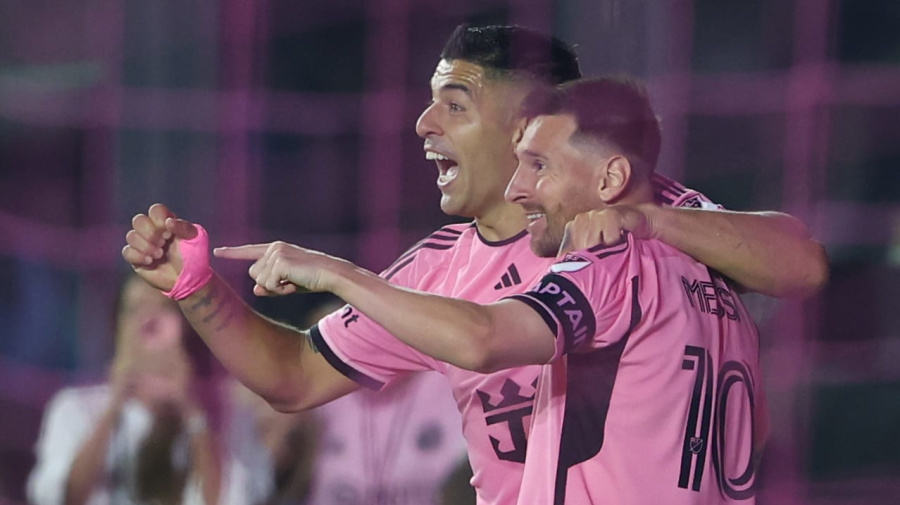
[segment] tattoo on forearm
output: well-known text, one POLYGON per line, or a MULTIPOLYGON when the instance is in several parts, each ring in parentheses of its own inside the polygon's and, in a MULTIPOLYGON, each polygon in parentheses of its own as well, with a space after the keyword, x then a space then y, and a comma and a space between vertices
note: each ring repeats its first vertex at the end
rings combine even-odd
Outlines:
POLYGON ((225 314, 224 319, 213 329, 219 331, 228 327, 232 319, 237 313, 239 309, 238 304, 231 300, 226 296, 222 296, 221 286, 213 284, 208 291, 200 300, 189 306, 187 312, 195 318, 200 318, 199 322, 205 324, 209 324, 221 314, 225 314), (195 313, 202 309, 211 309, 205 315, 195 313))
POLYGON ((219 297, 219 286, 213 284, 210 288, 207 294, 198 301, 189 307, 189 311, 193 312, 199 309, 199 308, 209 306, 215 298, 219 297))
POLYGON ((202 320, 203 323, 208 323, 220 312, 222 308, 227 302, 224 302, 219 304, 205 317, 202 320))
MULTIPOLYGON (((229 326, 231 321, 240 309, 239 305, 233 302, 229 303, 228 303, 227 299, 222 305, 229 305, 227 314, 224 319, 215 329, 215 331, 220 331, 224 329, 229 326)), ((216 311, 218 312, 218 308, 216 311)))

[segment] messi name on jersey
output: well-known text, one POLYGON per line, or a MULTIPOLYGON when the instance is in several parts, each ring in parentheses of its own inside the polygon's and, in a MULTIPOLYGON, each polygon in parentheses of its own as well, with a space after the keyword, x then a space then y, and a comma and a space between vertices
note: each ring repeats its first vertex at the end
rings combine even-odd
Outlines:
POLYGON ((681 282, 691 306, 703 313, 716 316, 720 319, 724 317, 734 321, 740 321, 740 314, 733 298, 733 294, 724 280, 713 274, 709 281, 681 277, 681 282))

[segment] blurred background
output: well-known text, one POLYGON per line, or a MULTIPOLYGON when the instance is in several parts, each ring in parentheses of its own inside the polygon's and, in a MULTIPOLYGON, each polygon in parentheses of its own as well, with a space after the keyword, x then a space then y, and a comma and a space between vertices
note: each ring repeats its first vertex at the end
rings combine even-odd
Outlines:
MULTIPOLYGON (((664 146, 659 170, 735 210, 779 209, 800 217, 829 251, 833 276, 823 294, 801 302, 750 298, 761 327, 773 430, 761 481, 760 504, 894 504, 900 492, 900 3, 895 0, 761 0, 753 3, 712 0, 455 0, 206 1, 188 0, 0 0, 0 502, 24 503, 23 483, 34 461, 33 448, 45 403, 59 387, 105 375, 111 354, 114 300, 125 266, 119 254, 132 216, 158 201, 208 228, 215 246, 280 239, 320 249, 380 271, 413 242, 450 220, 439 211, 435 167, 425 159, 412 125, 430 97, 428 83, 446 37, 459 22, 529 25, 576 44, 586 74, 626 72, 646 79, 663 124, 664 146)), ((253 304, 285 321, 301 321, 314 299, 299 296, 253 304)), ((214 265, 250 296, 245 266, 214 265)))

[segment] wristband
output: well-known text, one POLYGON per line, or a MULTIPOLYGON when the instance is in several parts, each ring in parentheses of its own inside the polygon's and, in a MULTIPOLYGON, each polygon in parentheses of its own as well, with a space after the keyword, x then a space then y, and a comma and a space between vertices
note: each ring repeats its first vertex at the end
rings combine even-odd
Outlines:
POLYGON ((194 225, 198 232, 196 237, 188 240, 181 240, 179 246, 182 257, 182 269, 171 291, 164 291, 163 294, 175 300, 181 300, 191 295, 206 285, 213 276, 213 272, 209 265, 208 235, 205 229, 200 225, 194 225))

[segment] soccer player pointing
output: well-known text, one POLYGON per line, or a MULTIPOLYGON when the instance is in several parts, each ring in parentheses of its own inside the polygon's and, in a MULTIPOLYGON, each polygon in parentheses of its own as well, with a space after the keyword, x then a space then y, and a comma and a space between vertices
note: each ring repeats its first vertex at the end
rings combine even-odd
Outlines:
MULTIPOLYGON (((145 281, 176 298, 185 315, 226 369, 279 410, 297 411, 328 402, 362 386, 375 388, 413 371, 436 370, 447 378, 464 419, 464 431, 480 504, 514 504, 519 488, 534 403, 534 387, 541 368, 536 364, 484 375, 467 369, 494 369, 516 362, 544 362, 523 354, 526 349, 519 340, 504 348, 479 347, 458 366, 442 362, 399 340, 366 315, 350 306, 330 315, 306 332, 278 324, 251 310, 225 281, 210 271, 205 233, 191 222, 180 219, 160 203, 134 217, 122 255, 145 281)), ((447 225, 420 241, 381 274, 395 286, 487 304, 536 284, 555 260, 534 256, 524 230, 528 222, 520 204, 504 200, 503 192, 517 167, 513 141, 521 131, 516 114, 524 97, 539 83, 558 84, 581 76, 574 53, 561 41, 524 28, 504 26, 460 27, 449 37, 431 81, 432 101, 420 117, 415 130, 424 141, 425 157, 435 162, 443 212, 473 219, 470 223, 447 225)), ((780 213, 738 213, 677 207, 701 205, 702 195, 657 175, 652 182, 657 204, 622 205, 628 198, 601 211, 578 216, 571 224, 573 243, 582 247, 619 242, 621 229, 635 236, 657 239, 682 250, 749 289, 772 296, 803 295, 819 290, 828 274, 823 249, 794 218, 780 213)), ((287 293, 300 287, 330 289, 331 268, 354 270, 351 265, 282 242, 225 253, 250 259, 266 255, 253 269, 270 272, 273 292, 287 293), (296 260, 302 269, 291 269, 296 260)), ((449 341, 431 332, 452 327, 430 328, 428 343, 444 346, 448 359, 466 339, 449 341)), ((404 311, 401 317, 414 326, 422 322, 421 313, 404 311)), ((451 321, 475 325, 480 321, 477 317, 451 321)), ((507 301, 498 306, 522 307, 522 302, 507 301)))
MULTIPOLYGON (((218 249, 217 256, 257 260, 250 269, 257 294, 276 294, 298 288, 335 293, 408 344, 437 359, 480 372, 542 363, 519 503, 662 503, 671 504, 753 502, 756 453, 763 442, 760 432, 762 398, 757 329, 737 296, 720 276, 696 260, 657 240, 640 240, 629 234, 621 244, 582 249, 559 260, 531 290, 485 306, 401 289, 345 261, 284 244, 218 249)), ((525 106, 530 122, 516 150, 520 161, 505 196, 525 208, 532 249, 540 256, 555 256, 567 223, 579 213, 618 204, 640 204, 653 202, 651 179, 660 144, 659 126, 640 86, 627 81, 602 79, 577 81, 550 92, 532 94, 525 106)))

